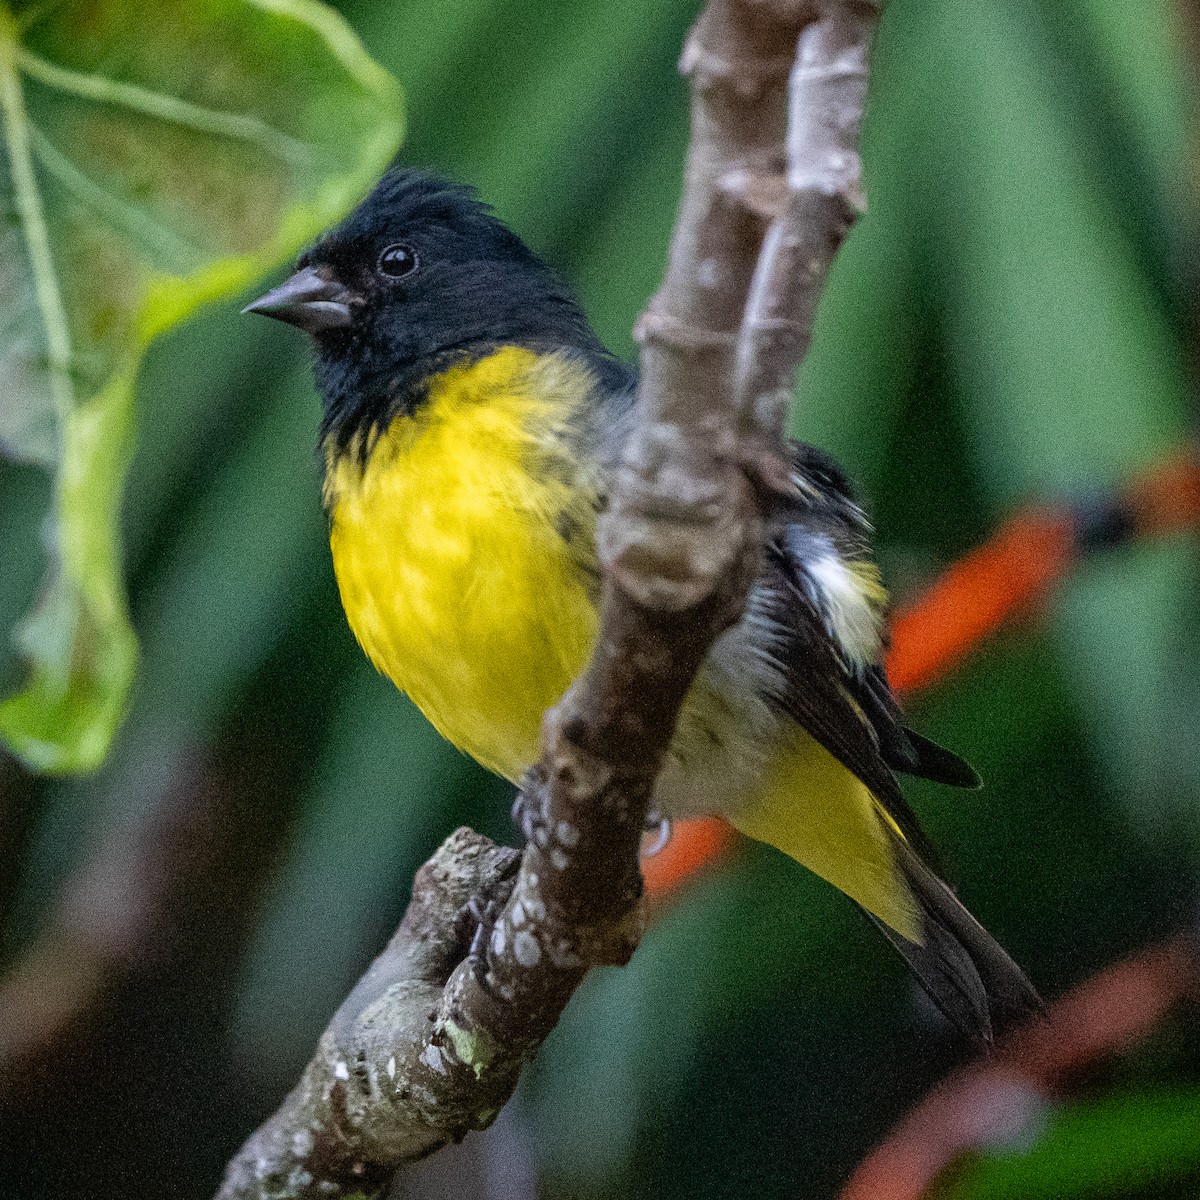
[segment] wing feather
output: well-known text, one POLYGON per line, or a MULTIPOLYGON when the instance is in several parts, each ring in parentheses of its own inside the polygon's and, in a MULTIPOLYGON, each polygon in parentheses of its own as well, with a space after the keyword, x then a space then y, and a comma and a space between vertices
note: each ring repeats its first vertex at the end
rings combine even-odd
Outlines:
POLYGON ((922 937, 918 942, 878 922, 935 1002, 956 1026, 973 1038, 989 1041, 995 1024, 1037 1008, 1041 1001, 1016 964, 963 906, 933 868, 938 859, 892 774, 895 769, 961 787, 978 787, 979 779, 965 761, 906 727, 881 663, 884 593, 870 556, 869 523, 854 501, 843 473, 820 452, 797 442, 793 461, 800 495, 794 518, 768 548, 769 619, 784 633, 781 665, 787 684, 779 701, 785 712, 866 786, 889 821, 894 866, 921 913, 922 937), (847 580, 860 589, 856 602, 868 612, 877 609, 879 634, 872 647, 857 633, 866 623, 846 617, 855 596, 829 596, 829 588, 847 580), (835 553, 845 572, 839 576, 820 556, 835 553))

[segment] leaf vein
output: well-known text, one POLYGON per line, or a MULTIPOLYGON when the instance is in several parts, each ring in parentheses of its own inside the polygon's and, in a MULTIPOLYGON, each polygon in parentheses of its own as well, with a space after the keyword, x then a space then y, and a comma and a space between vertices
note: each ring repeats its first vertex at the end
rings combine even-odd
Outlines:
POLYGON ((2 110, 15 202, 25 240, 34 286, 34 294, 46 335, 51 394, 61 423, 65 424, 74 406, 75 398, 70 373, 72 353, 68 319, 54 263, 46 220, 30 147, 29 125, 15 59, 16 44, 6 27, 12 20, 5 4, 0 10, 0 106, 2 110))
POLYGON ((18 46, 15 52, 18 65, 29 76, 48 86, 83 99, 119 106, 199 132, 252 143, 292 165, 302 165, 312 160, 312 150, 302 142, 274 128, 255 116, 212 109, 137 85, 57 66, 18 46))
POLYGON ((34 127, 31 131, 33 150, 43 167, 58 180, 61 186, 118 232, 130 237, 152 261, 158 259, 171 273, 182 274, 202 263, 205 257, 203 251, 119 197, 112 194, 95 182, 56 147, 47 137, 34 127))

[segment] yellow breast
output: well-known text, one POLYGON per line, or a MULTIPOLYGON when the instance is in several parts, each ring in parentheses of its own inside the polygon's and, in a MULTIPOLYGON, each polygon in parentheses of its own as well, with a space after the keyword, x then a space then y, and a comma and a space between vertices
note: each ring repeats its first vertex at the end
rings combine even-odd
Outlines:
POLYGON ((559 698, 583 664, 596 636, 597 618, 580 563, 581 548, 566 541, 565 530, 591 545, 595 498, 589 478, 571 456, 566 422, 592 386, 587 369, 572 360, 506 347, 478 362, 440 375, 415 415, 398 417, 373 445, 364 465, 354 453, 329 457, 325 482, 335 572, 348 622, 373 664, 407 693, 442 735, 490 768, 514 780, 537 758, 541 713, 559 698))
MULTIPOLYGON (((330 456, 325 467, 334 567, 348 621, 371 661, 409 695, 444 736, 488 767, 515 781, 538 754, 541 713, 561 696, 587 659, 599 628, 591 592, 596 480, 572 452, 568 420, 592 387, 587 370, 570 360, 509 348, 437 378, 416 415, 398 417, 373 445, 364 463, 356 452, 330 456)), ((911 899, 894 866, 877 804, 864 785, 808 736, 783 728, 766 698, 773 690, 769 657, 756 642, 769 635, 751 624, 726 632, 688 698, 655 801, 665 814, 723 811, 750 835, 777 846, 839 887, 905 936, 918 937, 911 899)))

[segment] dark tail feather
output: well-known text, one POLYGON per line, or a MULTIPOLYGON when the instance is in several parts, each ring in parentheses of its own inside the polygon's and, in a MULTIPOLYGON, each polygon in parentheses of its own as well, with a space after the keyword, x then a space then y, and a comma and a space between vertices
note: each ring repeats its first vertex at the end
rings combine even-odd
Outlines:
POLYGON ((884 669, 879 663, 866 669, 855 692, 855 699, 863 709, 878 741, 881 756, 892 770, 961 788, 976 789, 983 785, 979 776, 965 760, 904 724, 902 711, 888 683, 884 669))
POLYGON ((915 763, 911 765, 890 764, 895 769, 950 786, 974 790, 983 786, 980 777, 964 759, 906 726, 904 733, 915 754, 915 763))
POLYGON ((896 861, 923 913, 925 944, 914 944, 886 926, 881 927, 935 1003, 958 1029, 977 1043, 988 1044, 995 1031, 1043 1009, 1042 1002, 1029 980, 992 936, 981 926, 950 890, 918 857, 909 846, 897 837, 893 843, 896 861))

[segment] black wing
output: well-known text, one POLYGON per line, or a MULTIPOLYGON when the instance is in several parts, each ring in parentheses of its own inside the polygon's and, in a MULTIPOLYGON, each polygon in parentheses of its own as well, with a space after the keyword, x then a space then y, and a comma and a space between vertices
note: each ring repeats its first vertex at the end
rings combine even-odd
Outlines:
MULTIPOLYGON (((799 496, 791 519, 769 549, 775 581, 787 595, 784 611, 771 613, 792 636, 796 644, 793 658, 798 664, 811 659, 817 642, 826 641, 832 657, 817 655, 822 672, 835 665, 839 688, 846 690, 851 706, 868 725, 877 755, 888 769, 958 787, 979 788, 980 778, 964 760, 908 727, 886 678, 884 667, 877 659, 882 640, 865 654, 839 643, 837 624, 821 583, 812 570, 821 555, 833 555, 877 588, 878 621, 882 632, 884 593, 873 563, 870 543, 871 525, 855 500, 849 481, 837 462, 815 446, 792 442, 792 463, 799 496), (792 607, 798 601, 803 613, 792 607)), ((806 671, 792 703, 806 709, 803 693, 812 682, 806 671)), ((858 774, 856 763, 841 760, 858 774)), ((799 712, 793 716, 807 727, 799 712)), ((825 746, 837 755, 834 745, 825 746)))
MULTIPOLYGON (((769 552, 772 568, 770 616, 776 628, 785 630, 784 648, 780 656, 786 672, 787 689, 779 701, 784 711, 865 784, 921 854, 935 862, 936 856, 898 785, 889 764, 885 745, 899 746, 904 729, 882 706, 837 649, 810 595, 803 564, 787 554, 786 542, 771 545, 769 552)), ((898 713, 893 699, 890 708, 898 713)))

